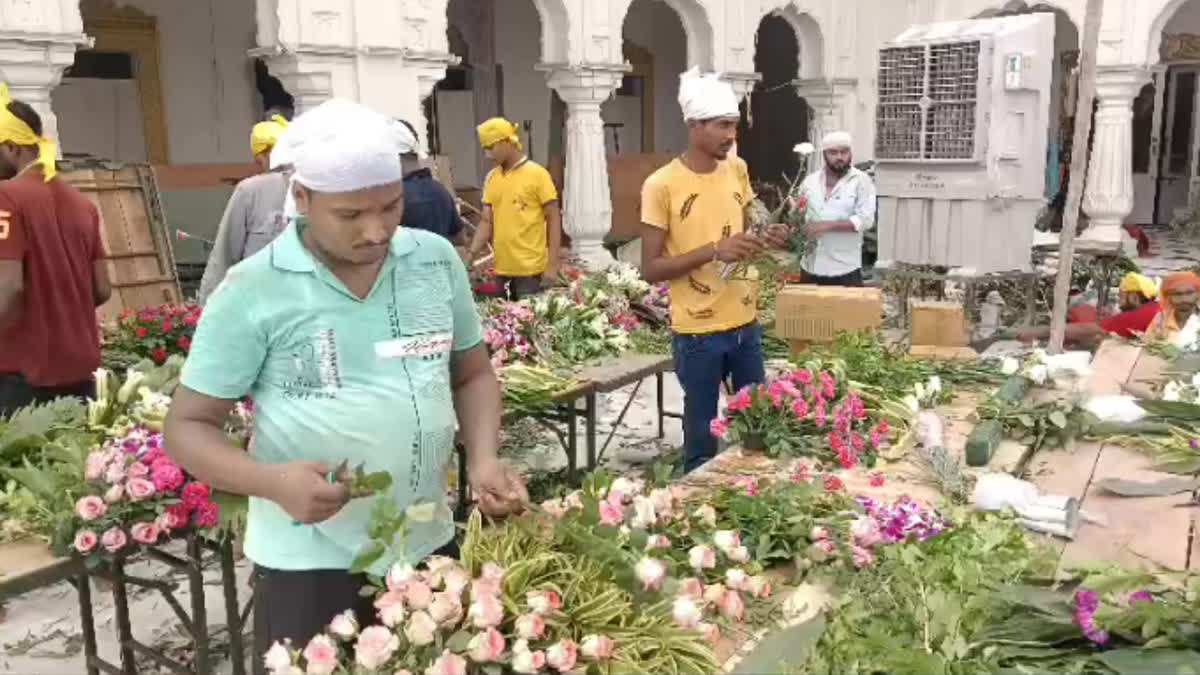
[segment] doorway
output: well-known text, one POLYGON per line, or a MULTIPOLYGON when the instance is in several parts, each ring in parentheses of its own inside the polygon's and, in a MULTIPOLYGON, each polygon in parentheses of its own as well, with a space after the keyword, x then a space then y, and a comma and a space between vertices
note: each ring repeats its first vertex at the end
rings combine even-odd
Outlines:
POLYGON ((1161 153, 1156 167, 1158 174, 1155 181, 1155 200, 1153 220, 1164 224, 1186 213, 1194 195, 1200 174, 1200 135, 1197 131, 1200 112, 1200 63, 1175 64, 1155 73, 1156 82, 1163 81, 1164 95, 1156 106, 1162 105, 1162 113, 1153 116, 1159 127, 1151 136, 1160 140, 1161 153))

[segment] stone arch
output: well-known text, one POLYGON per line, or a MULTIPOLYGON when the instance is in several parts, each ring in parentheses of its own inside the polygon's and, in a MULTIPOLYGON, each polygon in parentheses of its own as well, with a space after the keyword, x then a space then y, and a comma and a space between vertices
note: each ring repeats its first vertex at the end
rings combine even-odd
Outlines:
POLYGON ((986 18, 1043 11, 1060 14, 1069 20, 1076 33, 1077 41, 1081 39, 1083 26, 1083 7, 1081 3, 1068 0, 1038 1, 1016 0, 1008 0, 992 6, 977 13, 971 17, 981 19, 986 18))
POLYGON ((564 0, 533 0, 535 6, 541 22, 542 62, 549 64, 563 64, 569 61, 569 48, 568 39, 570 28, 569 15, 564 0))
POLYGON ((1144 65, 1152 65, 1161 61, 1162 35, 1168 23, 1172 20, 1179 9, 1189 2, 1189 0, 1165 0, 1161 8, 1157 13, 1154 20, 1151 24, 1147 36, 1147 44, 1144 65))
POLYGON ((795 32, 799 48, 799 71, 796 79, 822 79, 826 76, 824 35, 819 24, 810 13, 800 11, 794 3, 790 2, 783 6, 774 8, 766 13, 781 17, 787 21, 795 32))
MULTIPOLYGON (((679 18, 685 32, 687 47, 687 64, 689 68, 698 66, 702 71, 713 72, 716 61, 716 43, 712 21, 709 12, 701 0, 661 0, 675 11, 679 18)), ((628 15, 629 9, 634 0, 624 0, 619 13, 620 21, 619 25, 623 25, 628 15)))

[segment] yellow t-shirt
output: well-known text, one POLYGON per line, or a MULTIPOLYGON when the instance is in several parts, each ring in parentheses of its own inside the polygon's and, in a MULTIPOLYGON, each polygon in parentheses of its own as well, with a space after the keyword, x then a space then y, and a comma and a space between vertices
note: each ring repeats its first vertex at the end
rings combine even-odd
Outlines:
POLYGON ((540 165, 527 159, 523 160, 506 173, 499 166, 489 172, 485 181, 482 202, 492 207, 493 229, 494 267, 497 274, 503 276, 534 276, 542 274, 546 269, 548 262, 547 224, 544 212, 545 205, 558 199, 558 194, 549 172, 540 165))
MULTIPOLYGON (((680 255, 744 231, 744 207, 754 198, 745 161, 734 156, 719 163, 716 170, 708 174, 697 174, 676 159, 652 174, 643 185, 641 221, 649 225, 667 230, 665 253, 670 256, 680 255)), ((671 280, 669 286, 673 330, 678 333, 701 334, 730 330, 753 322, 756 317, 757 285, 750 281, 721 279, 720 273, 725 263, 709 262, 685 277, 671 280)))

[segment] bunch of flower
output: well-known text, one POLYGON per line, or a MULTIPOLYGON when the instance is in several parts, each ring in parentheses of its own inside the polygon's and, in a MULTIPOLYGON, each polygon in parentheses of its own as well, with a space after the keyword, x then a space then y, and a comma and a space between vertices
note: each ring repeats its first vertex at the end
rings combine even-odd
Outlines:
POLYGON ((161 433, 137 425, 88 455, 83 469, 88 494, 79 498, 75 504, 76 526, 73 548, 82 555, 99 554, 98 546, 109 553, 118 553, 132 541, 144 545, 153 545, 170 532, 188 527, 211 528, 219 524, 219 508, 211 499, 209 486, 193 480, 163 452, 161 433))
POLYGON ((521 302, 502 302, 494 305, 493 310, 485 314, 484 323, 484 340, 492 356, 492 365, 498 368, 510 362, 530 359, 536 352, 534 341, 536 315, 528 304, 521 302))
POLYGON ((499 281, 492 264, 488 263, 478 266, 469 266, 469 276, 473 291, 479 298, 491 298, 500 297, 503 293, 503 288, 499 281))
POLYGON ((627 330, 612 324, 611 318, 618 311, 628 311, 628 301, 600 290, 577 284, 578 296, 555 293, 544 294, 534 299, 532 306, 540 326, 539 343, 547 345, 554 356, 573 364, 583 363, 608 355, 617 355, 631 347, 627 330))
POLYGON ((839 399, 838 383, 830 372, 798 369, 764 384, 743 388, 727 404, 726 416, 716 418, 709 425, 713 436, 749 446, 753 449, 764 449, 771 454, 793 454, 812 455, 850 470, 862 462, 873 467, 877 451, 887 441, 888 425, 883 419, 873 424, 868 418, 864 403, 855 392, 847 392, 839 399), (823 443, 812 443, 810 439, 823 439, 823 443), (763 447, 752 447, 757 442, 763 447))
POLYGON ((1192 376, 1191 381, 1184 381, 1170 380, 1164 386, 1161 395, 1161 399, 1165 401, 1180 401, 1190 403, 1196 403, 1200 398, 1200 372, 1192 376))
POLYGON ((661 322, 665 324, 669 321, 670 311, 670 302, 669 287, 667 283, 652 284, 640 301, 641 306, 651 313, 661 322))
POLYGON ((185 355, 189 352, 193 335, 201 313, 200 306, 192 303, 182 305, 170 304, 145 307, 138 310, 127 309, 119 315, 114 333, 110 338, 113 346, 118 350, 145 358, 150 358, 156 363, 162 364, 172 353, 185 355))
POLYGON ((1099 594, 1093 590, 1080 589, 1075 593, 1074 600, 1075 607, 1074 614, 1074 621, 1089 640, 1099 645, 1105 644, 1109 638, 1108 632, 1096 626, 1094 619, 1094 615, 1099 607, 1099 594))
POLYGON ((553 588, 528 592, 518 612, 507 611, 503 597, 505 570, 494 563, 485 563, 475 578, 454 560, 435 556, 422 571, 397 562, 388 572, 374 603, 378 623, 360 628, 352 609, 335 617, 325 632, 316 635, 301 650, 286 642, 274 644, 264 656, 265 666, 272 675, 314 674, 327 675, 336 672, 373 672, 394 674, 459 675, 492 671, 501 667, 518 674, 569 673, 584 663, 603 663, 611 659, 616 645, 614 639, 598 634, 584 635, 577 644, 561 626, 566 616, 561 595, 553 588))
POLYGON ((916 382, 913 386, 912 393, 906 395, 903 399, 906 406, 913 412, 934 407, 941 401, 944 390, 940 376, 933 375, 925 382, 916 382))
POLYGON ((901 496, 889 505, 880 503, 864 496, 860 496, 855 499, 863 508, 867 519, 872 522, 873 532, 877 532, 879 540, 883 543, 892 544, 906 541, 911 538, 922 542, 940 534, 952 525, 935 509, 922 506, 907 496, 901 496))
POLYGON ((612 289, 625 295, 627 299, 634 301, 642 298, 651 291, 651 285, 644 281, 639 270, 629 263, 619 262, 607 268, 601 278, 603 283, 612 289))

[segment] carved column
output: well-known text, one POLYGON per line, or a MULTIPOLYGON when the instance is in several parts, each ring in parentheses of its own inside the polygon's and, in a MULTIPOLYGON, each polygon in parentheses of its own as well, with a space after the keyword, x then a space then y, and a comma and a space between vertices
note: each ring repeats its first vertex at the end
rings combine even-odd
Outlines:
MULTIPOLYGON (((754 88, 762 78, 762 74, 755 72, 748 73, 725 73, 721 75, 721 79, 729 83, 738 99, 739 103, 748 102, 748 98, 754 88)), ((736 141, 731 151, 731 155, 738 156, 738 147, 736 141)))
POLYGON ((36 110, 42 119, 44 135, 58 141, 57 120, 51 105, 51 93, 60 82, 64 70, 73 63, 76 48, 92 46, 92 40, 81 33, 82 25, 77 3, 38 2, 10 3, 0 7, 0 26, 4 28, 0 43, 0 80, 6 83, 13 98, 27 103, 36 110))
POLYGON ((1080 247, 1117 249, 1127 237, 1121 226, 1133 207, 1134 195, 1132 176, 1132 103, 1149 76, 1145 69, 1133 67, 1129 68, 1104 68, 1097 73, 1096 92, 1098 102, 1083 207, 1090 220, 1089 228, 1080 235, 1080 247))
POLYGON ((315 59, 311 59, 302 54, 281 52, 269 48, 250 51, 250 56, 262 58, 273 76, 279 79, 281 83, 294 100, 296 115, 308 111, 334 96, 332 73, 328 66, 315 59))
POLYGON ((610 65, 547 69, 549 86, 557 92, 567 106, 566 139, 566 164, 564 176, 564 229, 572 239, 573 249, 585 265, 594 269, 602 269, 614 263, 614 259, 603 247, 603 241, 611 227, 612 207, 605 142, 601 114, 601 105, 619 86, 629 67, 625 65, 610 65))
POLYGON ((826 80, 796 80, 794 83, 797 95, 803 99, 808 106, 810 115, 808 126, 809 141, 817 145, 824 134, 835 129, 839 123, 836 113, 837 101, 832 88, 826 80))

